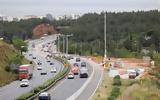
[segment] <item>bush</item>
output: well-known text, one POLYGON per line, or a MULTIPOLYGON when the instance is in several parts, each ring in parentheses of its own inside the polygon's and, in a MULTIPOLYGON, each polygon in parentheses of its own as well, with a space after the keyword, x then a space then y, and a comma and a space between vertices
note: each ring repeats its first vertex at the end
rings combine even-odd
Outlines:
POLYGON ((122 49, 115 49, 113 53, 114 56, 116 57, 125 58, 130 57, 134 57, 134 54, 131 54, 133 53, 128 50, 124 48, 120 48, 122 49))
POLYGON ((114 77, 113 85, 115 85, 120 86, 121 84, 120 76, 118 75, 114 77))
POLYGON ((42 88, 38 87, 33 90, 35 92, 33 93, 38 93, 41 89, 42 88))
POLYGON ((11 70, 9 66, 6 66, 5 69, 5 71, 10 72, 11 70))
POLYGON ((117 98, 120 94, 120 88, 119 87, 115 87, 112 89, 111 96, 113 96, 117 98))
POLYGON ((106 99, 108 100, 116 100, 116 97, 112 96, 111 96, 106 99))
POLYGON ((120 77, 121 76, 117 75, 114 77, 114 81, 115 79, 119 79, 120 81, 120 77))

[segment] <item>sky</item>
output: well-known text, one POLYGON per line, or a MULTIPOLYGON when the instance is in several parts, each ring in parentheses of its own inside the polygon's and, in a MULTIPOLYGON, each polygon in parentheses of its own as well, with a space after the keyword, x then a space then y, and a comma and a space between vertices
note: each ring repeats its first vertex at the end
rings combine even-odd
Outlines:
POLYGON ((63 15, 68 14, 66 15, 75 14, 82 14, 90 12, 96 12, 98 13, 104 11, 118 12, 129 11, 146 10, 144 11, 156 9, 160 10, 160 0, 0 0, 0 15, 13 16, 33 15, 45 15, 48 13, 52 14, 54 16, 63 15))

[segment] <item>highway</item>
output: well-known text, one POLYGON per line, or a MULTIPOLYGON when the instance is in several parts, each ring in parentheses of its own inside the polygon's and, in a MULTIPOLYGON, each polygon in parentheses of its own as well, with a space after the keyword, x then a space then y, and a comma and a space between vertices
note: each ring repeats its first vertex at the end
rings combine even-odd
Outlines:
POLYGON ((90 60, 87 60, 86 58, 86 60, 90 65, 94 67, 93 79, 92 77, 91 80, 88 84, 85 89, 76 99, 77 100, 87 100, 91 99, 92 95, 94 95, 95 92, 98 87, 98 84, 99 86, 102 80, 103 74, 103 68, 99 66, 99 65, 94 62, 90 60))
MULTIPOLYGON (((83 61, 87 62, 87 66, 89 73, 89 78, 79 78, 79 75, 75 75, 75 78, 73 79, 67 79, 67 77, 59 82, 56 86, 52 87, 50 90, 46 91, 51 94, 51 100, 67 100, 65 99, 71 100, 70 97, 74 97, 76 94, 76 98, 73 100, 89 100, 94 93, 101 81, 101 79, 103 72, 102 68, 98 65, 90 60, 81 58, 83 61), (78 93, 79 91, 79 95, 78 93)), ((36 64, 33 76, 34 77, 30 80, 30 84, 29 87, 20 88, 20 81, 15 81, 11 83, 10 84, 0 88, 0 100, 13 100, 23 94, 30 91, 32 88, 36 87, 44 82, 50 78, 55 76, 55 74, 54 73, 50 73, 50 71, 53 65, 51 67, 50 65, 46 60, 45 58, 48 53, 46 52, 41 51, 42 44, 46 44, 49 42, 51 42, 56 39, 56 35, 55 37, 51 36, 49 36, 44 39, 45 40, 38 39, 30 41, 29 42, 29 51, 26 55, 25 53, 25 57, 31 60, 32 60, 32 57, 28 55, 31 54, 33 54, 38 58, 34 60, 36 63, 40 60, 42 63, 43 70, 45 70, 47 71, 47 75, 40 75, 40 71, 36 69, 37 67, 37 65, 36 64), (33 50, 32 45, 34 42, 36 46, 33 50)), ((63 66, 61 63, 55 60, 52 60, 53 63, 54 61, 54 66, 57 67, 57 73, 62 70, 63 66)), ((76 62, 75 59, 77 57, 73 57, 75 58, 67 61, 69 61, 71 65, 76 62)), ((56 46, 52 44, 52 53, 55 53, 56 47, 56 46)))
MULTIPOLYGON (((51 94, 51 100, 65 100, 73 94, 78 90, 79 90, 84 83, 85 83, 88 78, 79 78, 79 75, 75 75, 75 78, 73 79, 68 79, 66 78, 59 83, 56 87, 51 88, 51 89, 47 92, 51 94)), ((93 69, 92 68, 88 63, 87 66, 87 67, 89 71, 89 78, 91 74, 93 69)), ((72 65, 75 61, 75 59, 71 59, 73 60, 69 61, 72 65)), ((88 99, 83 99, 86 100, 88 99)))
MULTIPOLYGON (((83 60, 83 61, 87 62, 87 67, 89 71, 89 78, 79 78, 79 75, 75 75, 75 78, 73 79, 67 79, 67 77, 54 87, 53 86, 50 90, 46 91, 51 95, 51 100, 87 100, 91 99, 102 80, 103 72, 103 68, 102 68, 97 64, 90 60, 82 58, 83 60), (84 90, 81 89, 84 87, 84 90), (88 84, 86 84, 87 82, 88 80, 88 84), (92 75, 93 77, 90 76, 92 75), (79 95, 78 92, 80 93, 79 95), (80 92, 78 91, 82 91, 80 92)), ((67 61, 69 61, 71 65, 76 62, 74 57, 74 59, 70 60, 67 61)), ((34 99, 37 100, 37 99, 38 98, 34 99)))
POLYGON ((34 70, 33 77, 30 81, 29 79, 29 87, 20 87, 20 81, 18 80, 11 83, 5 86, 1 87, 0 88, 0 100, 13 100, 23 94, 30 91, 32 88, 37 87, 37 86, 42 84, 47 80, 50 78, 54 77, 58 72, 62 70, 63 66, 61 63, 55 60, 50 60, 55 64, 51 66, 50 63, 46 62, 46 58, 45 60, 46 53, 41 52, 38 45, 42 45, 40 44, 47 42, 55 37, 51 36, 48 36, 46 40, 43 40, 43 41, 39 39, 35 40, 29 42, 29 52, 25 54, 25 58, 26 57, 30 60, 32 60, 32 57, 27 54, 31 53, 34 54, 36 57, 36 59, 34 59, 34 62, 37 63, 39 59, 42 63, 42 65, 41 65, 43 69, 42 70, 46 70, 47 71, 47 75, 40 75, 41 70, 39 70, 37 70, 37 65, 36 65, 34 70), (50 71, 53 66, 57 67, 57 73, 50 73, 50 71), (33 42, 36 44, 36 48, 35 49, 31 49, 31 46, 33 42))

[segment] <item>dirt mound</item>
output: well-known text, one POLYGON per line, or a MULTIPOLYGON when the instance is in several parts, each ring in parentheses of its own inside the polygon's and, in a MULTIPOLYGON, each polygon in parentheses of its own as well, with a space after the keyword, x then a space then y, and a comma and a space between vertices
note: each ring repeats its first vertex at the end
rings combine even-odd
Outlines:
POLYGON ((42 37, 44 34, 49 34, 47 35, 56 34, 58 33, 55 28, 55 27, 49 24, 41 24, 37 26, 33 29, 33 37, 36 38, 42 37))

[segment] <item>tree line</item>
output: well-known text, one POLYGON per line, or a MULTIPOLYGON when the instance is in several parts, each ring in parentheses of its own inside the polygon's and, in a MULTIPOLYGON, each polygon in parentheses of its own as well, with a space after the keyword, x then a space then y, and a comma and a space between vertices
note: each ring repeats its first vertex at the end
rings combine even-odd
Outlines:
POLYGON ((95 13, 91 13, 85 14, 79 18, 74 20, 68 19, 64 19, 59 21, 55 21, 54 24, 57 26, 69 26, 66 28, 62 28, 60 29, 60 33, 67 34, 73 34, 73 37, 70 38, 70 52, 73 53, 77 50, 78 53, 84 55, 103 55, 104 51, 104 13, 106 13, 107 24, 106 28, 107 36, 106 35, 107 41, 107 50, 108 55, 115 56, 138 56, 142 49, 146 49, 151 51, 155 51, 159 52, 160 50, 160 19, 160 12, 157 10, 153 10, 149 11, 127 12, 121 12, 117 13, 111 12, 103 12, 99 14, 95 13))
MULTIPOLYGON (((12 42, 13 39, 18 37, 19 38, 23 40, 30 38, 32 38, 32 31, 35 26, 44 23, 48 23, 55 26, 55 27, 59 28, 59 33, 64 34, 73 34, 73 36, 69 38, 69 51, 70 53, 74 53, 82 55, 103 55, 104 51, 104 13, 106 13, 107 24, 106 28, 107 36, 106 35, 107 41, 107 54, 111 56, 125 57, 136 56, 140 55, 142 50, 143 49, 147 49, 147 50, 159 52, 160 50, 160 16, 160 12, 157 10, 150 10, 152 11, 148 11, 126 12, 101 12, 100 14, 96 13, 88 13, 83 15, 77 19, 63 18, 65 19, 57 20, 52 20, 52 21, 45 18, 41 19, 32 19, 9 22, 5 21, 0 21, 0 36, 5 38, 6 41, 12 42)), ((61 52, 63 46, 61 41, 61 52)))

